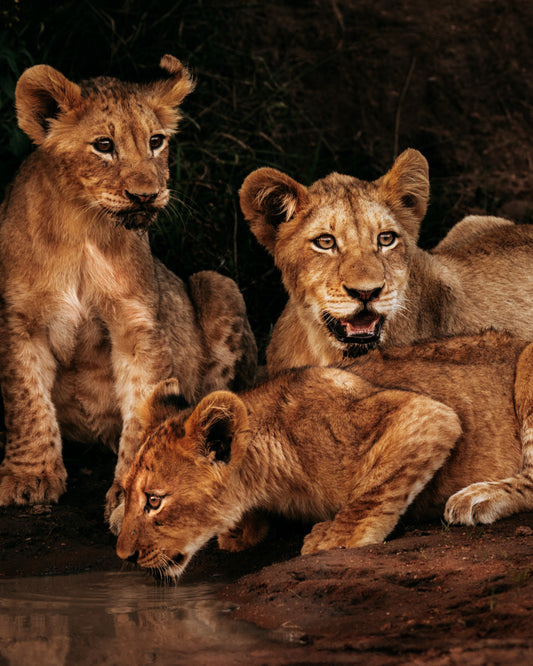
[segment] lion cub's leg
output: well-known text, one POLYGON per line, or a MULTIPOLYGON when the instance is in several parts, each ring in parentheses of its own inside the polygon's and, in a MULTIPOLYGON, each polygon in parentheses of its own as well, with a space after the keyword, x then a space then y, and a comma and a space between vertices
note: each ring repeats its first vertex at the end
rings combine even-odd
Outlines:
MULTIPOLYGON (((123 511, 123 482, 141 442, 142 427, 137 411, 138 407, 158 381, 171 375, 171 364, 169 351, 160 330, 152 324, 148 316, 142 327, 139 323, 133 336, 112 328, 113 347, 111 356, 113 369, 116 378, 115 390, 122 417, 122 429, 119 444, 113 483, 106 495, 105 517, 116 530, 120 530, 121 518, 123 511)), ((129 321, 129 317, 124 317, 125 322, 129 321)))
POLYGON ((60 432, 51 395, 56 372, 56 361, 50 350, 45 333, 29 335, 17 330, 8 337, 6 333, 10 328, 6 325, 1 347, 3 368, 1 380, 7 434, 5 456, 0 469, 0 505, 14 504, 30 504, 56 502, 65 490, 67 474, 62 459, 60 432))
POLYGON ((489 524, 499 519, 521 511, 533 510, 533 345, 528 345, 519 357, 515 382, 515 406, 521 429, 522 457, 522 467, 518 474, 512 474, 501 480, 475 483, 455 493, 447 500, 444 517, 449 523, 472 525, 479 523, 489 524))
MULTIPOLYGON (((309 535, 305 538, 302 554, 337 548, 349 548, 382 542, 394 527, 411 502, 443 464, 461 435, 461 425, 457 415, 450 407, 421 395, 406 393, 404 403, 388 416, 389 424, 367 453, 358 462, 353 474, 353 488, 348 503, 338 512, 333 520, 316 524, 309 535)), ((389 395, 396 392, 384 391, 373 396, 371 400, 387 401, 389 395)))
POLYGON ((245 514, 236 526, 226 531, 219 534, 217 538, 218 544, 221 549, 233 552, 239 552, 248 549, 264 540, 268 532, 270 526, 270 522, 266 514, 260 511, 252 511, 245 514))
POLYGON ((210 271, 205 271, 192 275, 189 281, 190 293, 200 327, 204 335, 206 354, 201 394, 206 394, 214 390, 229 388, 237 391, 251 386, 254 380, 257 367, 257 349, 254 337, 248 322, 244 300, 235 282, 231 279, 210 271))

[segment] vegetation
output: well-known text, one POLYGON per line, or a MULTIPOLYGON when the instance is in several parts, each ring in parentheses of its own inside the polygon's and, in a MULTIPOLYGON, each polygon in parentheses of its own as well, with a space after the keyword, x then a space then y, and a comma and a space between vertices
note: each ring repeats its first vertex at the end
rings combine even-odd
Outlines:
POLYGON ((45 61, 74 80, 105 74, 133 80, 151 78, 162 54, 171 53, 184 61, 196 75, 197 89, 184 103, 185 120, 171 150, 173 203, 152 234, 153 251, 181 276, 210 267, 236 278, 246 298, 253 327, 263 348, 285 297, 271 259, 252 237, 239 211, 237 192, 245 176, 257 166, 271 165, 286 171, 306 184, 334 169, 368 179, 379 176, 389 167, 396 153, 411 145, 423 151, 429 159, 432 178, 432 202, 420 242, 430 246, 465 212, 519 213, 524 220, 531 217, 529 170, 531 158, 529 140, 533 94, 533 77, 526 77, 521 63, 531 61, 533 48, 527 31, 533 6, 522 0, 462 3, 456 0, 438 6, 424 0, 410 0, 394 13, 387 0, 105 0, 67 0, 59 4, 41 0, 9 0, 0 13, 5 30, 0 34, 0 189, 5 187, 31 146, 17 128, 13 110, 14 87, 19 74, 29 65, 45 61))

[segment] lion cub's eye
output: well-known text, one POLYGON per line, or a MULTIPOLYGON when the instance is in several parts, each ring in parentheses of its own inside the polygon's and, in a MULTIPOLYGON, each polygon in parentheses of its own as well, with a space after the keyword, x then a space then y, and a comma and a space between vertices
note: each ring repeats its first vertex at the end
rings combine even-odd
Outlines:
POLYGON ((336 242, 335 237, 329 234, 323 234, 316 238, 312 241, 314 245, 320 249, 325 250, 330 250, 336 248, 336 242))
POLYGON ((161 134, 155 134, 157 135, 153 135, 150 139, 150 149, 155 150, 159 148, 163 145, 165 137, 161 134))
POLYGON ((394 232, 383 232, 378 235, 378 245, 381 247, 389 247, 395 244, 397 238, 397 234, 394 232))
POLYGON ((151 494, 146 495, 147 500, 146 503, 145 510, 149 511, 150 510, 156 510, 160 508, 163 497, 159 495, 151 494))
POLYGON ((98 152, 105 153, 109 153, 113 152, 114 148, 114 143, 110 138, 106 137, 101 137, 93 142, 93 146, 98 152))

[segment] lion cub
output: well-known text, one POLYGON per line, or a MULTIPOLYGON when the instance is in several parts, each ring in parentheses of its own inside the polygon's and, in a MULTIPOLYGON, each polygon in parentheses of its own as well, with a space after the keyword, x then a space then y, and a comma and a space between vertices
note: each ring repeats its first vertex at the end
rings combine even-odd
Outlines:
POLYGON ((135 408, 159 380, 177 376, 180 395, 192 403, 216 388, 247 385, 255 374, 256 350, 241 294, 232 280, 211 272, 198 273, 185 285, 150 253, 147 229, 168 202, 168 143, 179 122, 178 106, 194 86, 187 71, 178 60, 168 54, 161 59, 162 79, 141 86, 103 77, 75 84, 50 66, 33 66, 22 75, 15 90, 19 125, 38 147, 22 166, 7 194, 0 212, 1 383, 7 430, 5 457, 0 468, 0 504, 55 502, 65 489, 66 475, 61 452, 61 435, 80 441, 100 441, 118 447, 118 459, 113 486, 108 494, 107 516, 117 507, 124 477, 138 446, 141 431, 135 408))
POLYGON ((145 438, 126 479, 125 517, 117 545, 118 556, 177 579, 195 552, 211 538, 235 527, 247 511, 262 509, 318 521, 303 543, 302 554, 340 547, 355 547, 383 541, 410 504, 416 517, 445 510, 445 518, 452 523, 489 523, 510 513, 533 508, 533 478, 531 472, 533 444, 533 391, 532 386, 533 348, 502 334, 488 333, 483 336, 449 339, 383 353, 374 350, 359 364, 342 368, 308 367, 285 372, 258 387, 238 395, 223 391, 206 396, 195 409, 179 413, 174 404, 178 387, 172 380, 160 384, 142 409, 145 438))
POLYGON ((480 332, 489 328, 511 331, 524 339, 533 339, 533 226, 516 225, 500 218, 470 216, 456 225, 433 252, 426 252, 417 246, 420 223, 426 212, 429 193, 428 164, 417 150, 408 149, 397 158, 389 172, 372 183, 334 172, 308 188, 273 168, 257 169, 245 179, 240 194, 241 208, 255 236, 274 257, 290 299, 275 326, 267 353, 267 363, 270 374, 282 369, 306 365, 328 365, 363 354, 370 349, 411 344, 419 339, 480 332))

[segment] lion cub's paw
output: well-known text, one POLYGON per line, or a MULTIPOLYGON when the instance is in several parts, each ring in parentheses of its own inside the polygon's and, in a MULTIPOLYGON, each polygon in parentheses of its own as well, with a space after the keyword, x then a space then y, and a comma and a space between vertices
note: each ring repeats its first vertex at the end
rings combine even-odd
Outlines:
POLYGON ((112 512, 108 519, 108 522, 111 533, 117 536, 120 534, 125 512, 125 503, 121 502, 112 512))
POLYGON ((120 533, 124 514, 124 492, 122 486, 115 480, 106 495, 106 504, 104 516, 109 525, 111 531, 116 537, 120 533))
POLYGON ((0 470, 0 505, 7 505, 11 504, 26 505, 56 503, 66 489, 67 474, 62 462, 55 463, 54 470, 45 469, 41 474, 24 474, 17 470, 12 469, 9 465, 1 465, 0 470))
POLYGON ((332 521, 326 521, 315 524, 309 534, 305 536, 303 546, 301 550, 302 555, 310 554, 318 552, 322 550, 327 550, 342 546, 345 544, 336 543, 332 543, 330 528, 332 524, 332 521))
POLYGON ((267 517, 260 513, 251 513, 245 515, 237 525, 227 531, 220 533, 217 537, 219 548, 232 552, 239 552, 248 549, 262 541, 268 532, 269 528, 269 523, 267 517))
POLYGON ((502 482, 479 482, 466 487, 452 495, 448 500, 445 507, 444 516, 445 520, 452 524, 474 525, 480 523, 489 524, 509 514, 508 506, 510 498, 508 489, 503 487, 502 482))

